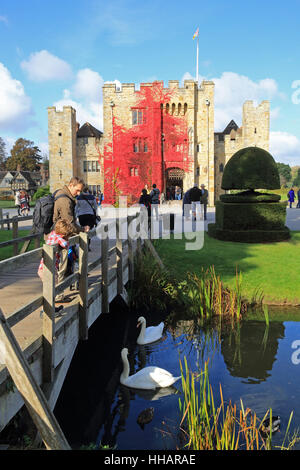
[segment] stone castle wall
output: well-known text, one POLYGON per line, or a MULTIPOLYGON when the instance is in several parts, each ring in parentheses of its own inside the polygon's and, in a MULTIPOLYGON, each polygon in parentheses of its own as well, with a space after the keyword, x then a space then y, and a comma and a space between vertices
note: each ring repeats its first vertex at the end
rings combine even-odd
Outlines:
MULTIPOLYGON (((255 107, 252 101, 246 101, 243 106, 242 126, 236 130, 232 130, 230 134, 221 136, 214 133, 214 82, 204 80, 199 88, 194 80, 185 80, 182 88, 177 80, 170 80, 167 88, 163 88, 163 92, 170 92, 170 102, 164 104, 164 108, 169 105, 169 111, 179 116, 185 116, 188 128, 189 168, 185 175, 183 182, 184 192, 195 183, 204 184, 209 192, 209 204, 213 205, 215 200, 224 192, 221 188, 222 170, 231 156, 238 150, 245 147, 255 145, 269 151, 270 105, 268 101, 264 101, 255 107)), ((137 101, 138 91, 133 83, 122 84, 121 90, 117 88, 115 84, 105 83, 103 87, 103 136, 99 139, 92 137, 85 138, 76 136, 76 111, 70 106, 64 106, 63 111, 57 111, 55 107, 48 107, 48 125, 50 188, 51 192, 69 182, 72 176, 79 176, 89 185, 100 185, 103 192, 105 178, 103 157, 104 147, 111 148, 113 139, 113 117, 122 126, 127 129, 132 127, 131 108, 135 106, 137 101), (84 171, 86 161, 94 162, 100 160, 100 171, 84 171)), ((140 88, 153 86, 153 83, 143 83, 140 88)))

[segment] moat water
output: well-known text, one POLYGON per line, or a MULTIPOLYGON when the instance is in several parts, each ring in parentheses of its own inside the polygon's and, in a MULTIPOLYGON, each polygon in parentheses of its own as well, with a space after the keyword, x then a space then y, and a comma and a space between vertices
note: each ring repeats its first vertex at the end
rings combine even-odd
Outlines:
MULTIPOLYGON (((167 369, 176 376, 180 375, 180 360, 186 358, 191 372, 203 370, 205 362, 209 359, 208 365, 209 377, 213 390, 215 401, 219 401, 219 385, 221 384, 225 402, 233 401, 239 408, 241 398, 245 408, 250 407, 261 420, 270 407, 274 415, 279 415, 281 420, 280 431, 273 435, 273 445, 278 446, 282 444, 290 415, 293 411, 290 434, 300 426, 300 408, 298 402, 300 394, 300 310, 293 309, 276 312, 268 328, 263 318, 249 315, 247 321, 242 322, 239 331, 232 331, 230 327, 206 331, 195 326, 195 322, 190 320, 167 323, 162 340, 151 345, 139 346, 135 343, 137 335, 136 320, 118 308, 115 312, 100 317, 90 330, 89 339, 78 346, 55 409, 55 414, 71 446, 75 449, 102 444, 119 450, 156 449, 176 449, 178 432, 181 416, 178 403, 181 396, 181 379, 170 388, 153 391, 136 391, 120 385, 119 380, 122 369, 120 352, 123 347, 128 347, 131 373, 149 365, 155 365, 167 369), (138 424, 137 419, 141 411, 154 407, 153 420, 142 427, 138 424)), ((293 448, 300 449, 300 442, 293 448)), ((160 319, 156 318, 153 324, 157 324, 160 319)))

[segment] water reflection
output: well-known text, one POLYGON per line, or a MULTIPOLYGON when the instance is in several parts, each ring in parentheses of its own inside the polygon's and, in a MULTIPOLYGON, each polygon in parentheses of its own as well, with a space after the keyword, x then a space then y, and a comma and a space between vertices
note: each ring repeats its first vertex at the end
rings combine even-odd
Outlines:
POLYGON ((279 340, 283 339, 285 330, 284 324, 280 322, 271 322, 268 327, 264 322, 246 322, 241 323, 240 328, 229 333, 221 333, 221 351, 227 368, 230 374, 235 377, 246 378, 245 383, 259 383, 266 380, 271 374, 278 350, 279 340))
POLYGON ((300 322, 271 321, 268 327, 264 321, 251 320, 243 322, 232 331, 230 324, 220 323, 204 327, 197 319, 184 320, 173 317, 166 319, 166 330, 163 337, 156 343, 140 346, 136 344, 137 331, 135 318, 131 318, 128 334, 124 335, 127 326, 122 312, 115 317, 115 312, 101 320, 95 330, 90 332, 90 339, 78 349, 63 388, 55 414, 69 442, 75 447, 92 442, 119 449, 174 449, 174 438, 181 419, 178 403, 181 392, 180 380, 175 386, 154 390, 133 390, 119 384, 122 365, 120 354, 122 347, 128 347, 131 374, 149 365, 156 365, 180 376, 179 360, 186 358, 192 372, 203 370, 205 361, 209 360, 209 378, 217 397, 220 383, 223 390, 225 400, 240 404, 240 398, 262 418, 269 407, 282 418, 282 430, 287 423, 291 411, 294 410, 292 430, 300 425, 300 410, 298 413, 298 399, 300 392, 300 382, 298 378, 298 370, 291 360, 293 341, 300 339, 300 322), (142 429, 136 421, 141 411, 154 407, 153 420, 142 429), (169 442, 162 439, 162 422, 173 423, 169 442), (117 317, 124 331, 116 328, 117 317))

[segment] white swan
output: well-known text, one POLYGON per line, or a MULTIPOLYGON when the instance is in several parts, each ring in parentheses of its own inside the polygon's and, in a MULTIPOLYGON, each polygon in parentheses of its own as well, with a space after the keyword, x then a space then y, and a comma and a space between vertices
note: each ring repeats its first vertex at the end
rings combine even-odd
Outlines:
POLYGON ((130 376, 129 375, 130 370, 127 355, 128 357, 128 348, 122 348, 121 355, 123 363, 123 370, 120 379, 121 384, 125 385, 128 387, 140 389, 145 389, 149 390, 164 387, 168 387, 178 380, 181 377, 174 377, 171 373, 166 370, 153 366, 146 367, 140 370, 136 373, 130 376))
POLYGON ((164 324, 162 321, 159 325, 155 326, 151 326, 146 328, 146 319, 143 317, 139 317, 137 327, 141 325, 141 330, 139 335, 137 339, 137 344, 146 344, 154 342, 158 340, 162 337, 163 327, 164 329, 164 324))

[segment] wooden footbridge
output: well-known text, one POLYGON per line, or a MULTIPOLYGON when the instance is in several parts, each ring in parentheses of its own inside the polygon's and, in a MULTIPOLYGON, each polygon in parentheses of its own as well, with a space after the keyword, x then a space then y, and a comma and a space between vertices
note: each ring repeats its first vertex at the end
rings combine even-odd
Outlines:
MULTIPOLYGON (((0 248, 11 243, 14 247, 14 257, 0 262, 0 432, 25 403, 47 449, 70 449, 60 427, 55 418, 53 411, 77 345, 80 340, 87 340, 89 328, 101 314, 109 312, 109 304, 118 295, 126 296, 126 283, 134 278, 134 259, 141 251, 144 241, 138 234, 134 239, 130 236, 126 238, 120 236, 126 228, 137 221, 137 214, 117 219, 115 239, 109 238, 109 223, 101 222, 101 237, 94 229, 88 233, 82 233, 70 239, 70 245, 79 245, 79 261, 78 270, 69 276, 61 283, 55 286, 55 254, 58 247, 45 245, 26 252, 24 246, 18 255, 18 245, 29 242, 34 238, 39 247, 40 235, 29 235, 0 244, 0 248), (69 292, 70 303, 63 303, 64 308, 60 316, 55 318, 55 295, 65 291, 76 282, 80 283, 78 290, 69 292), (44 260, 44 277, 42 282, 37 275, 37 269, 42 256, 44 260), (91 252, 87 247, 91 238, 91 252), (41 310, 45 311, 41 317, 41 310)), ((7 218, 0 223, 13 224, 14 236, 17 232, 17 218, 11 219, 7 218)), ((136 233, 139 234, 139 226, 136 222, 136 233)), ((151 242, 147 241, 148 246, 153 249, 151 242)))

